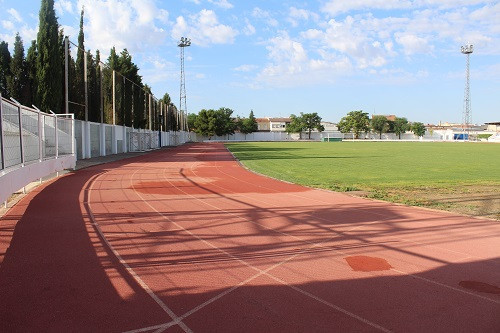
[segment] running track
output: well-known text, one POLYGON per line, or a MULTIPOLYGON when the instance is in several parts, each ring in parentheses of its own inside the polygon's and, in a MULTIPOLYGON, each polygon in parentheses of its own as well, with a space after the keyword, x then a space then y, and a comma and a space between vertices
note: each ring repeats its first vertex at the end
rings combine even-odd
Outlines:
POLYGON ((194 144, 158 151, 138 157, 80 170, 43 185, 26 196, 0 220, 0 332, 365 332, 500 332, 500 223, 352 197, 348 195, 306 188, 259 176, 242 168, 221 144, 194 144))

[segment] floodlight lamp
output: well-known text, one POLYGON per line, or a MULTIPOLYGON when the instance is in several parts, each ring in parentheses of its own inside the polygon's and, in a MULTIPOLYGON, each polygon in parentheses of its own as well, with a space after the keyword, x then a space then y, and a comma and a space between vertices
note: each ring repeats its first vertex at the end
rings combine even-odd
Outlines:
POLYGON ((468 45, 461 46, 461 52, 464 54, 469 54, 473 53, 473 45, 471 44, 466 44, 468 45))

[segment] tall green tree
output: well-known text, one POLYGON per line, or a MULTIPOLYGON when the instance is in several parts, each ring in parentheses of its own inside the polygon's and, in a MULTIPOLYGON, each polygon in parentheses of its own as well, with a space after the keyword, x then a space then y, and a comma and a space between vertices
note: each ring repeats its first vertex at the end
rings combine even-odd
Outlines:
POLYGON ((10 75, 10 68, 11 56, 10 52, 8 48, 8 43, 2 40, 0 43, 0 92, 4 98, 10 97, 7 87, 7 79, 10 75))
POLYGON ((372 117, 371 122, 371 126, 374 132, 378 133, 379 135, 379 139, 381 139, 382 133, 386 133, 389 129, 389 125, 386 117, 382 115, 376 115, 372 117))
POLYGON ((200 111, 194 123, 194 126, 196 130, 196 133, 209 137, 210 140, 213 135, 221 136, 233 134, 236 128, 236 124, 232 116, 233 110, 226 108, 222 107, 217 110, 209 109, 210 110, 203 109, 200 111))
POLYGON ((42 0, 39 15, 39 30, 37 36, 38 53, 37 62, 37 92, 38 104, 42 110, 46 111, 50 109, 57 113, 63 112, 62 104, 63 100, 62 95, 63 88, 62 87, 63 78, 60 54, 61 54, 58 32, 59 27, 54 9, 54 0, 42 0))
POLYGON ((36 76, 36 60, 38 56, 36 40, 32 40, 31 44, 27 52, 26 60, 26 64, 28 75, 28 80, 30 95, 30 100, 28 106, 35 104, 36 98, 37 89, 36 76))
POLYGON ((100 122, 100 98, 99 69, 97 59, 95 60, 89 49, 86 54, 87 54, 88 90, 88 103, 89 121, 96 122, 100 122))
POLYGON ((320 132, 324 131, 324 127, 321 123, 322 118, 316 113, 307 113, 305 114, 301 113, 301 120, 303 124, 303 128, 308 132, 308 138, 311 139, 311 134, 312 130, 316 129, 320 132))
POLYGON ((189 113, 187 118, 188 128, 190 132, 196 132, 196 120, 198 115, 194 113, 189 113))
POLYGON ((401 140, 401 134, 406 132, 409 128, 408 120, 406 118, 402 117, 403 118, 396 117, 395 121, 394 122, 394 132, 401 140))
POLYGON ((414 134, 419 137, 421 137, 425 135, 426 129, 424 124, 420 122, 416 122, 411 125, 411 129, 414 134))
POLYGON ((81 11, 79 28, 78 41, 78 46, 76 52, 75 73, 73 86, 74 84, 74 95, 72 101, 79 104, 78 105, 74 104, 75 115, 77 119, 84 120, 85 118, 85 78, 89 74, 85 72, 85 45, 84 28, 83 30, 84 22, 84 10, 82 9, 81 11))
POLYGON ((216 135, 217 122, 216 111, 212 109, 207 110, 203 108, 199 113, 195 121, 195 132, 203 136, 207 136, 210 140, 212 136, 216 135))
POLYGON ((216 125, 215 134, 219 136, 234 134, 236 128, 236 124, 232 117, 233 112, 234 111, 228 108, 223 107, 216 110, 216 125))
POLYGON ((22 40, 18 32, 15 37, 14 48, 14 54, 11 60, 10 65, 10 75, 7 79, 7 88, 10 93, 12 97, 24 105, 30 105, 31 98, 30 94, 29 80, 26 62, 24 55, 24 48, 22 40))
POLYGON ((253 110, 251 110, 248 118, 240 119, 239 122, 239 126, 240 132, 244 134, 246 140, 246 135, 257 131, 258 129, 258 125, 256 119, 254 115, 253 110))
POLYGON ((360 134, 363 132, 368 132, 370 128, 369 125, 370 124, 369 120, 368 113, 364 112, 361 109, 356 111, 352 111, 347 114, 347 116, 343 117, 338 124, 339 130, 343 133, 348 133, 352 131, 354 134, 356 139, 359 139, 360 134))
POLYGON ((299 139, 301 139, 302 132, 304 131, 305 127, 302 117, 292 114, 290 115, 291 121, 289 124, 287 124, 285 129, 287 133, 299 133, 299 139))

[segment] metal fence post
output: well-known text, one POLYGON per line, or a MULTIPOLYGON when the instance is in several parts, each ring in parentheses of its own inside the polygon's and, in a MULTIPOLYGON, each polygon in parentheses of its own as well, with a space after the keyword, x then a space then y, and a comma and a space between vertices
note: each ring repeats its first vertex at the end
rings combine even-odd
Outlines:
POLYGON ((88 105, 88 80, 87 61, 87 53, 88 52, 84 51, 84 88, 85 108, 85 121, 88 122, 89 118, 88 112, 89 114, 88 105))
POLYGON ((0 92, 0 146, 1 160, 0 158, 1 164, 1 169, 2 171, 5 167, 4 148, 4 139, 3 120, 3 99, 0 92))
POLYGON ((40 112, 38 111, 37 110, 38 118, 38 127, 39 151, 39 161, 41 162, 43 159, 42 140, 42 121, 42 116, 40 112))
POLYGON ((77 155, 76 151, 76 147, 75 130, 75 121, 74 114, 72 114, 71 117, 71 121, 72 125, 71 126, 71 130, 72 132, 70 136, 71 140, 72 151, 72 155, 77 155))
POLYGON ((22 123, 22 113, 21 106, 22 105, 18 104, 18 108, 19 124, 20 143, 21 162, 22 167, 24 167, 25 160, 24 155, 23 142, 22 123))
POLYGON ((115 75, 116 77, 115 70, 113 70, 112 75, 112 84, 113 88, 112 90, 112 94, 113 118, 113 125, 116 125, 116 91, 115 87, 116 81, 115 75))
POLYGON ((69 51, 69 39, 67 35, 65 38, 64 44, 65 54, 65 76, 64 74, 65 82, 65 113, 68 114, 69 112, 69 61, 68 57, 69 51))
POLYGON ((58 148, 58 119, 56 115, 54 115, 55 121, 55 149, 56 147, 55 158, 57 159, 59 155, 58 148))

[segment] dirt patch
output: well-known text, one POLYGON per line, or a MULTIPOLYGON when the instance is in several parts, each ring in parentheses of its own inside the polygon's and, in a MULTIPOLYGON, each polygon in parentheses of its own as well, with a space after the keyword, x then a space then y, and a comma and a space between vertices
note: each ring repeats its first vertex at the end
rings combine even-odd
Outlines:
POLYGON ((432 208, 474 216, 500 220, 500 187, 491 185, 468 185, 460 187, 413 188, 407 189, 389 189, 370 192, 368 195, 359 195, 383 200, 417 206, 432 208))

